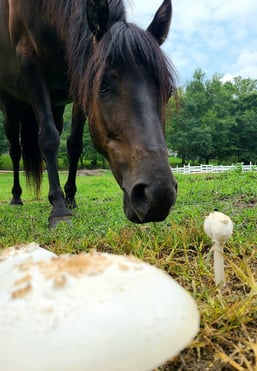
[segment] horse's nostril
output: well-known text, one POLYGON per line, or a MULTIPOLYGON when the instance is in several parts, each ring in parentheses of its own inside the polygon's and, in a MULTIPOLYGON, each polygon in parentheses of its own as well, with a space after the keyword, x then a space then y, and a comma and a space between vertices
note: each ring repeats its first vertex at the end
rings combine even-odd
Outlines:
POLYGON ((140 183, 135 185, 134 185, 131 192, 131 202, 133 206, 137 211, 139 214, 140 215, 146 215, 150 207, 148 198, 146 193, 147 185, 143 184, 145 183, 140 183))
POLYGON ((176 196, 176 184, 172 188, 171 184, 161 184, 157 182, 152 184, 140 183, 135 184, 132 188, 129 199, 132 207, 139 221, 137 222, 143 223, 153 221, 161 221, 165 219, 169 213, 170 209, 175 202, 176 196))

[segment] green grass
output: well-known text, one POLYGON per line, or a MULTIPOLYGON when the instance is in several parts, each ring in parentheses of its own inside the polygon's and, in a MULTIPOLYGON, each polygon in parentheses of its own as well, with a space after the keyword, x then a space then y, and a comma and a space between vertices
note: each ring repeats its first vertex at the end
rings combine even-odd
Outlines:
POLYGON ((181 158, 175 157, 169 157, 168 160, 170 165, 174 167, 176 166, 180 166, 182 165, 182 161, 181 158))
POLYGON ((0 169, 5 170, 13 169, 12 168, 12 164, 9 154, 1 154, 0 157, 0 169))
MULTIPOLYGON (((58 253, 70 252, 74 253, 93 248, 119 254, 132 254, 166 271, 193 294, 196 300, 201 314, 201 329, 194 342, 175 359, 159 370, 225 370, 242 370, 256 371, 257 367, 257 183, 257 172, 243 173, 238 170, 229 173, 201 175, 183 175, 177 176, 179 187, 177 204, 165 222, 142 225, 133 225, 124 218, 122 206, 122 193, 109 171, 99 176, 78 176, 77 181, 78 185, 77 202, 79 206, 75 211, 71 224, 61 223, 54 229, 50 230, 47 221, 50 211, 50 206, 47 200, 48 184, 45 176, 40 200, 35 200, 33 195, 25 187, 24 179, 22 179, 24 191, 23 197, 24 207, 9 207, 12 174, 0 174, 0 249, 13 245, 36 241, 42 246, 58 253), (225 250, 225 271, 227 284, 221 293, 215 286, 211 256, 209 252, 212 244, 203 231, 204 216, 215 208, 229 215, 234 223, 234 232, 232 238, 227 242, 225 250)), ((61 173, 61 181, 64 185, 67 173, 61 173)))

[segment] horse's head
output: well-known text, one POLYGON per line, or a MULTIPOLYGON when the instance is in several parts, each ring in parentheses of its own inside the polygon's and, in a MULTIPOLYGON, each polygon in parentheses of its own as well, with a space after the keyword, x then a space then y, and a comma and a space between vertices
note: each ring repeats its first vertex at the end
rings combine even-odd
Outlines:
POLYGON ((164 0, 148 29, 144 31, 132 24, 121 21, 112 23, 108 22, 109 7, 107 1, 100 1, 100 9, 96 6, 96 2, 88 1, 89 24, 95 38, 95 49, 87 67, 87 75, 85 84, 88 89, 88 95, 84 102, 87 106, 91 136, 96 149, 104 155, 108 160, 113 173, 124 194, 124 211, 129 220, 139 223, 164 220, 167 216, 176 199, 176 183, 168 163, 168 159, 164 136, 164 113, 169 97, 175 86, 170 67, 160 48, 160 44, 165 40, 168 32, 171 16, 171 5, 170 0, 164 0), (89 7, 93 3, 93 9, 89 7))

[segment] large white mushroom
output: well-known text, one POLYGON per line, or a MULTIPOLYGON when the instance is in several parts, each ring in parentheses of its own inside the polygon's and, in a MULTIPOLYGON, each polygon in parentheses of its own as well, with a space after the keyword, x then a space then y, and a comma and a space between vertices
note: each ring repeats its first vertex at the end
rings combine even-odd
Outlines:
POLYGON ((223 286, 225 282, 224 265, 224 244, 231 236, 233 232, 233 224, 229 216, 217 211, 213 211, 207 216, 204 221, 204 230, 207 235, 212 239, 213 245, 212 249, 214 252, 214 261, 215 281, 216 286, 223 286))
POLYGON ((0 370, 7 371, 142 371, 152 370, 176 355, 190 343, 199 330, 199 314, 194 300, 184 289, 164 272, 135 258, 94 252, 87 254, 57 256, 33 244, 28 247, 7 249, 0 254, 0 370))

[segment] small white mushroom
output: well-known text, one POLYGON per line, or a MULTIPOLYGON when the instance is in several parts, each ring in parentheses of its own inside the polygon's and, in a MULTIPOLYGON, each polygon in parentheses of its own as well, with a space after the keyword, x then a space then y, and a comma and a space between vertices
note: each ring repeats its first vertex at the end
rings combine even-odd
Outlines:
POLYGON ((225 282, 224 265, 224 261, 223 250, 224 244, 231 236, 233 232, 233 224, 229 216, 217 211, 213 211, 205 218, 204 225, 204 230, 207 235, 212 239, 213 245, 212 249, 214 252, 214 261, 215 281, 216 286, 223 286, 225 282))
POLYGON ((199 330, 199 314, 194 300, 180 285, 164 272, 133 257, 119 256, 102 253, 55 256, 48 252, 37 258, 43 251, 37 249, 29 253, 16 250, 17 255, 8 257, 9 249, 0 254, 0 341, 1 347, 0 370, 9 371, 104 371, 145 371, 154 369, 176 355, 190 343, 199 330))

